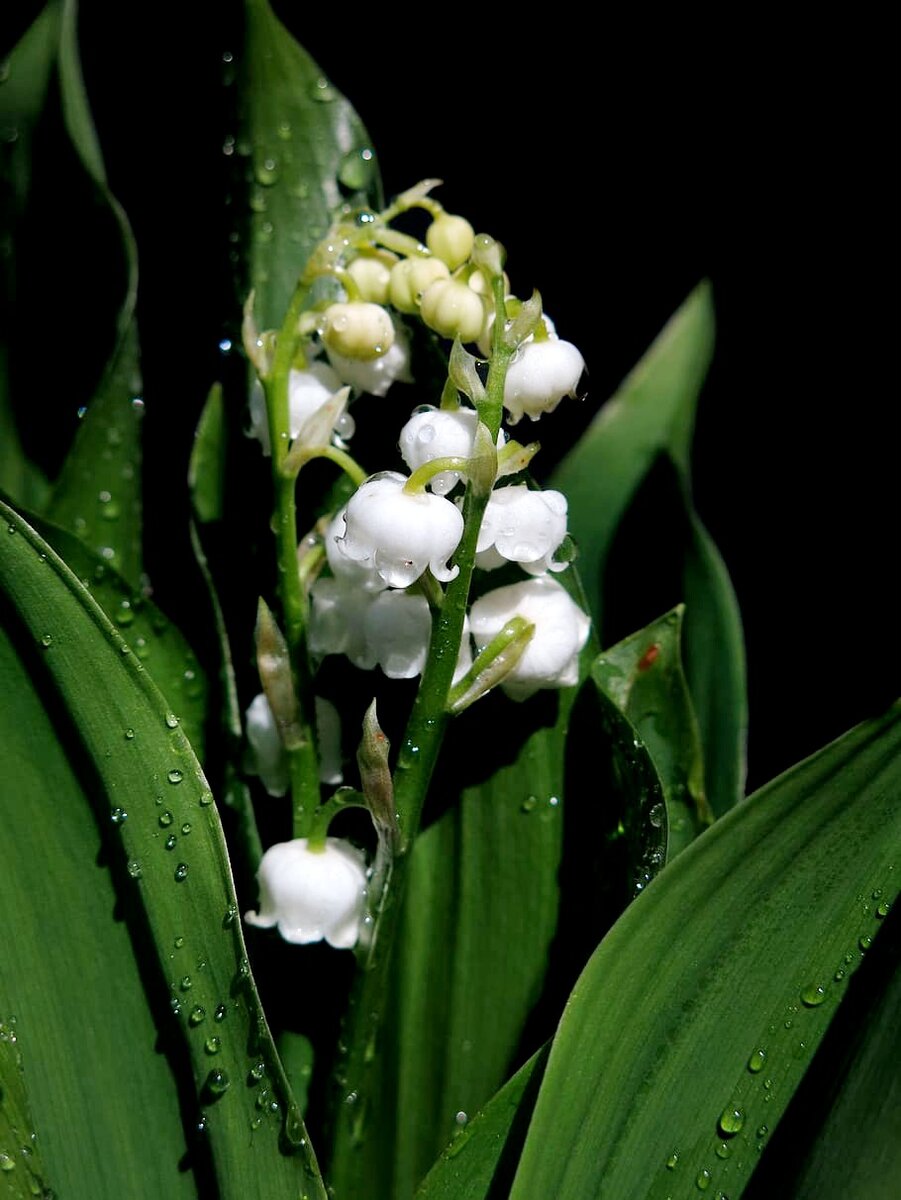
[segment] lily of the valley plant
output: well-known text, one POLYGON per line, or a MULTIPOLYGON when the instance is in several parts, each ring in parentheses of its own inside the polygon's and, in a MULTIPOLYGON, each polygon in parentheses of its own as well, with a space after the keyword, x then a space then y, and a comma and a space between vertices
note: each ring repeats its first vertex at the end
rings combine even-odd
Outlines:
POLYGON ((567 341, 565 297, 544 296, 496 231, 443 207, 439 182, 426 179, 386 202, 363 125, 262 0, 246 0, 242 38, 225 56, 224 158, 231 174, 221 248, 237 286, 219 291, 219 352, 196 396, 178 390, 191 340, 136 307, 142 249, 109 187, 80 72, 75 4, 49 3, 13 51, 0 85, 8 246, 3 275, 13 334, 0 362, 0 483, 5 530, 0 541, 0 735, 4 747, 0 986, 0 1189, 15 1197, 432 1200, 890 1194, 892 1084, 883 1076, 897 1033, 898 712, 872 719, 747 799, 743 796, 744 664, 738 611, 724 566, 692 507, 687 436, 713 339, 711 292, 701 283, 607 406, 589 395, 587 366, 603 347, 567 341), (26 309, 48 161, 71 173, 73 230, 83 198, 112 271, 92 286, 115 316, 116 336, 92 394, 67 399, 82 419, 61 468, 35 453, 33 329, 53 326, 26 309), (679 603, 614 645, 604 639, 605 566, 636 502, 678 518, 679 603), (143 482, 153 498, 185 464, 165 528, 141 525, 141 419, 190 402, 197 431, 157 460, 148 442, 143 482), (542 431, 588 404, 598 415, 561 462, 545 461, 542 431))

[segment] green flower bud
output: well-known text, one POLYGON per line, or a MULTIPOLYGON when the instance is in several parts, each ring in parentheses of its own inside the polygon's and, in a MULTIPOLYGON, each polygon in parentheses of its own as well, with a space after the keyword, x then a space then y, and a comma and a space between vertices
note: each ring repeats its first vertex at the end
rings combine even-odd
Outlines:
POLYGON ((456 269, 468 259, 472 251, 474 242, 474 229, 464 217, 442 212, 430 225, 426 234, 426 243, 431 252, 446 263, 451 270, 456 269))
POLYGON ((361 300, 381 305, 388 301, 389 284, 391 272, 390 266, 379 258, 367 256, 360 256, 352 261, 346 268, 348 274, 356 284, 359 291, 361 300))
POLYGON ((393 344, 395 335, 391 318, 385 309, 376 304, 368 302, 333 303, 325 312, 322 338, 329 349, 348 358, 363 360, 372 360, 386 353, 393 344))
POLYGON ((423 294, 420 309, 422 318, 426 325, 445 337, 458 338, 464 343, 475 341, 481 333, 485 319, 484 305, 480 297, 465 283, 450 279, 434 282, 423 294))
POLYGON ((418 312, 421 299, 426 289, 437 280, 448 279, 450 274, 448 267, 440 258, 414 256, 397 263, 391 270, 391 276, 389 286, 389 298, 392 305, 400 312, 412 314, 418 312))

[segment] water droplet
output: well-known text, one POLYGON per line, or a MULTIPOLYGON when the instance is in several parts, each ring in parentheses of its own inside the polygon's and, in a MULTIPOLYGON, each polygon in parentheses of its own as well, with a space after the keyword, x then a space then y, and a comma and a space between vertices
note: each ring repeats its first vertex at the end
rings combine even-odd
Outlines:
POLYGON ((181 882, 186 879, 188 872, 188 865, 184 863, 179 863, 176 868, 174 874, 174 878, 177 882, 181 882))
POLYGON ((40 640, 41 644, 44 648, 49 648, 52 644, 53 639, 51 634, 47 633, 42 636, 40 640))
POLYGON ((763 1085, 764 1089, 769 1090, 773 1087, 773 1079, 768 1077, 764 1080, 763 1085))
POLYGON ((767 1124, 763 1124, 758 1127, 757 1132, 757 1138, 764 1138, 767 1134, 769 1132, 767 1124))
POLYGON ((259 1082, 265 1075, 265 1064, 263 1060, 259 1060, 251 1067, 249 1072, 251 1079, 255 1082, 259 1082))
POLYGON ((277 181, 278 177, 278 165, 276 160, 272 156, 269 156, 255 164, 254 175, 256 182, 262 186, 267 187, 274 185, 277 181))
POLYGON ((170 851, 174 849, 177 843, 177 838, 175 834, 170 834, 167 838, 164 844, 166 850, 170 851))
POLYGON ((213 794, 209 791, 205 791, 200 795, 199 804, 203 807, 209 806, 213 801, 213 794))
POLYGON ((205 1052, 211 1056, 219 1053, 221 1046, 221 1040, 217 1035, 213 1035, 206 1039, 204 1046, 205 1052))
POLYGON ((665 814, 664 805, 657 803, 652 806, 649 813, 649 820, 651 825, 656 828, 661 828, 665 814))
POLYGON ((126 810, 121 807, 114 807, 110 813, 110 818, 113 823, 117 825, 124 823, 128 815, 126 810))
POLYGON ((233 926, 238 916, 238 908, 234 905, 229 905, 223 917, 223 927, 226 928, 233 926))
POLYGON ((823 1003, 826 997, 826 990, 824 986, 820 985, 810 985, 801 992, 801 999, 803 1004, 807 1007, 816 1007, 823 1003))
POLYGON ((176 949, 180 949, 184 946, 185 940, 183 936, 179 935, 174 940, 174 945, 176 949))
POLYGON ((165 716, 165 723, 168 728, 173 729, 179 725, 179 719, 173 712, 168 712, 165 716))
POLYGON ((138 879, 142 877, 142 868, 139 861, 134 859, 128 861, 127 866, 127 871, 130 877, 134 879, 138 879))
POLYGON ((890 902, 884 901, 879 904, 876 910, 876 916, 879 918, 884 918, 888 913, 890 909, 890 902))
POLYGON ((181 1011, 181 1001, 177 997, 173 996, 170 1000, 170 1006, 172 1011, 175 1016, 179 1015, 181 1011))
POLYGON ((866 952, 870 947, 872 943, 872 938, 868 935, 864 935, 860 937, 858 944, 861 951, 866 952))
POLYGON ((4 1172, 9 1172, 15 1169, 15 1162, 11 1156, 7 1153, 0 1153, 0 1169, 4 1172))
POLYGON ((755 1074, 762 1070, 767 1058, 767 1051, 763 1048, 758 1048, 750 1056, 747 1063, 747 1068, 750 1072, 755 1074))
POLYGON ((117 625, 121 627, 127 627, 133 623, 135 615, 130 602, 127 600, 122 600, 114 613, 114 619, 117 625))
POLYGON ((534 795, 530 795, 522 802, 520 807, 522 812, 527 813, 533 812, 536 808, 539 800, 534 795))
POLYGON ((743 1110, 735 1106, 729 1106, 724 1110, 719 1119, 718 1126, 721 1132, 726 1136, 733 1136, 739 1132, 743 1126, 745 1118, 743 1110))
POLYGON ((167 776, 168 782, 173 785, 180 784, 183 778, 183 772, 176 768, 174 768, 168 771, 167 776))
POLYGON ((227 1008, 223 1005, 218 1005, 213 1016, 216 1022, 220 1022, 224 1020, 227 1015, 227 1008))
POLYGON ((698 1174, 695 1181, 696 1187, 700 1190, 704 1191, 709 1187, 712 1180, 711 1172, 708 1169, 704 1168, 698 1174))
POLYGON ((469 1120, 468 1114, 464 1111, 460 1110, 455 1115, 455 1123, 461 1127, 465 1126, 469 1120))
POLYGON ((335 93, 326 77, 320 76, 311 87, 310 91, 310 95, 313 100, 323 103, 331 103, 335 98, 335 93))
POLYGON ((190 975, 184 975, 180 981, 180 987, 182 991, 188 991, 192 986, 192 980, 190 975))
POLYGON ((731 1156, 732 1148, 728 1142, 721 1142, 716 1146, 715 1151, 716 1155, 721 1159, 726 1159, 731 1156))
POLYGON ((833 978, 835 982, 841 982, 845 977, 845 970, 842 968, 838 968, 834 974, 833 978))
POLYGON ((673 1170, 677 1167, 679 1160, 679 1155, 677 1151, 674 1151, 666 1161, 666 1166, 668 1170, 673 1170))
POLYGON ((372 150, 367 147, 354 150, 345 155, 339 167, 338 177, 341 184, 348 189, 357 190, 362 190, 368 187, 374 176, 376 169, 376 161, 372 150))
POLYGON ((214 1069, 209 1072, 204 1085, 206 1091, 212 1096, 218 1098, 225 1094, 230 1085, 230 1080, 228 1075, 224 1070, 218 1069, 214 1069))
POLYGON ((188 835, 191 831, 192 827, 189 822, 184 822, 181 827, 181 833, 184 835, 188 835))
POLYGON ((188 1022, 192 1027, 196 1027, 204 1021, 206 1014, 205 1010, 201 1005, 196 1005, 191 1011, 188 1018, 188 1022))
POLYGON ((125 740, 132 740, 135 736, 135 732, 133 728, 130 727, 125 730, 124 734, 125 740))
POLYGON ((158 821, 159 825, 164 828, 171 826, 174 818, 172 812, 167 810, 159 814, 158 821))

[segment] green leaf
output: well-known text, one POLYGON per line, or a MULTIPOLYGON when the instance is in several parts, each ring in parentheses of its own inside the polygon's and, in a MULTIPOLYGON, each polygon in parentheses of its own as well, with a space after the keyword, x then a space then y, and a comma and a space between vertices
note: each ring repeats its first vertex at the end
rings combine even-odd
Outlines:
POLYGON ((267 0, 245 0, 246 30, 239 75, 242 97, 242 135, 250 146, 249 246, 248 250, 249 282, 255 293, 255 311, 260 329, 280 327, 299 276, 318 240, 325 235, 334 211, 345 197, 355 204, 380 204, 378 173, 368 134, 350 104, 325 78, 320 69, 274 15, 267 0), (344 195, 339 187, 339 179, 345 183, 344 195))
MULTIPOLYGON (((697 725, 681 663, 680 644, 683 611, 681 607, 599 655, 592 667, 592 679, 628 720, 648 750, 662 784, 665 805, 666 861, 670 861, 713 821, 706 804, 703 783, 703 765, 697 725)), ((664 813, 659 813, 651 822, 661 826, 664 813)))
MULTIPOLYGON (((183 732, 167 723, 167 704, 129 647, 53 551, 11 510, 2 504, 0 512, 15 532, 0 539, 0 574, 10 603, 17 609, 33 646, 44 647, 43 662, 81 745, 80 760, 92 763, 115 846, 110 851, 114 868, 129 878, 128 901, 139 905, 155 949, 157 978, 171 994, 170 1028, 180 1033, 179 1048, 194 1080, 188 1110, 203 1127, 222 1200, 281 1200, 306 1188, 309 1195, 325 1196, 311 1149, 274 1048, 248 966, 225 844, 213 798, 183 732)), ((106 987, 114 1004, 119 992, 106 987)), ((40 891, 52 899, 52 887, 40 891)))
MULTIPOLYGON (((743 643, 735 598, 722 561, 694 511, 691 500, 689 458, 696 403, 713 352, 714 320, 709 284, 702 284, 694 291, 549 480, 549 485, 566 493, 569 503, 569 528, 579 547, 579 567, 597 621, 602 621, 604 573, 615 538, 632 503, 656 466, 663 460, 674 477, 674 486, 654 511, 660 520, 671 519, 672 508, 682 509, 681 596, 686 605, 683 659, 701 733, 708 800, 716 815, 725 812, 740 799, 743 785, 746 708, 743 643)), ((653 537, 644 544, 628 546, 629 558, 644 560, 657 553, 653 537)), ((657 611, 673 600, 663 595, 657 611)))
POLYGON ((0 1167, 7 1182, 7 1193, 18 1200, 32 1200, 35 1195, 45 1195, 47 1190, 45 1170, 29 1106, 20 1051, 18 1047, 17 1018, 6 1022, 0 1020, 0 1147, 0 1167))
POLYGON ((630 907, 598 948, 571 996, 554 1042, 511 1198, 662 1197, 707 1189, 739 1195, 758 1159, 758 1146, 778 1123, 881 921, 859 898, 878 890, 889 897, 901 844, 897 797, 901 774, 901 709, 895 707, 884 717, 859 727, 776 780, 712 827, 678 857, 630 907))
MULTIPOLYGON (((193 1175, 178 1170, 185 1147, 176 1083, 164 1057, 156 1052, 157 1025, 144 997, 142 954, 125 924, 114 916, 119 901, 107 857, 89 799, 90 777, 79 779, 78 753, 68 753, 59 740, 59 718, 41 699, 45 668, 36 656, 51 652, 32 636, 20 654, 0 628, 0 732, 4 761, 0 790, 4 851, 0 882, 0 912, 5 933, 0 961, 0 1013, 8 1028, 13 1017, 25 1076, 10 1071, 9 1053, 4 1054, 2 1118, 19 1130, 12 1140, 0 1139, 0 1148, 12 1154, 35 1129, 43 1168, 34 1162, 35 1171, 71 1200, 124 1195, 140 1200, 197 1196, 193 1175), (34 1124, 24 1116, 23 1082, 34 1124), (153 1120, 153 1137, 148 1137, 148 1114, 153 1120)), ((28 1164, 15 1154, 16 1167, 1 1177, 16 1182, 27 1179, 28 1164)), ((4 531, 4 548, 21 550, 22 537, 4 531)), ((44 577, 53 574, 47 564, 39 564, 44 577)), ((40 581, 52 596, 51 578, 40 581)), ((3 576, 10 567, 4 554, 3 576)))
POLYGON ((59 555, 112 622, 127 636, 136 655, 166 698, 173 718, 177 719, 195 754, 202 762, 204 753, 208 687, 206 677, 185 638, 150 599, 129 586, 115 570, 88 549, 79 538, 39 518, 32 518, 30 523, 59 555))
MULTIPOLYGON (((379 1098, 362 1120, 363 1144, 337 1159, 331 1180, 339 1195, 359 1195, 364 1181, 374 1196, 407 1198, 456 1130, 456 1113, 476 1113, 507 1079, 534 1007, 541 996, 559 908, 558 874, 563 832, 564 737, 573 698, 571 691, 533 699, 515 715, 521 724, 519 745, 513 750, 502 737, 484 739, 479 730, 500 729, 511 702, 501 695, 486 697, 453 728, 442 761, 465 765, 470 784, 443 801, 453 805, 419 835, 414 847, 388 999, 386 1023, 372 1093, 379 1098)), ((440 803, 442 769, 440 764, 432 795, 440 803)))
MULTIPOLYGON (((0 261, 0 294, 4 308, 3 341, 10 336, 10 314, 5 312, 7 303, 11 309, 16 291, 16 232, 26 206, 31 185, 32 147, 34 128, 45 102, 56 58, 60 13, 56 5, 48 4, 22 38, 9 57, 4 82, 0 90, 0 124, 7 130, 15 130, 15 138, 5 138, 0 146, 0 223, 8 240, 0 261)), ((40 507, 47 499, 48 485, 38 467, 25 456, 12 406, 9 346, 0 343, 0 488, 27 507, 40 507)))
POLYGON ((450 1143, 417 1190, 415 1200, 489 1200, 490 1196, 499 1199, 506 1194, 524 1137, 547 1059, 549 1045, 530 1058, 450 1143))

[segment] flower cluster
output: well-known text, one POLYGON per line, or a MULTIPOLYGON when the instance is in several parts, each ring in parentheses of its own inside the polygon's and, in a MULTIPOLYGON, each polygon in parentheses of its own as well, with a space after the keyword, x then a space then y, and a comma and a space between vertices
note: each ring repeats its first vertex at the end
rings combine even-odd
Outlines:
MULTIPOLYGON (((284 433, 284 373, 278 405, 260 391, 251 398, 251 430, 268 454, 272 429, 289 444, 276 455, 275 470, 292 479, 310 457, 328 456, 351 476, 357 489, 298 549, 298 573, 306 605, 305 648, 315 667, 329 655, 343 655, 363 671, 378 668, 391 679, 411 679, 442 660, 440 703, 448 715, 460 712, 496 686, 520 702, 542 689, 564 688, 578 682, 580 654, 589 636, 589 619, 558 578, 568 565, 567 501, 559 491, 539 489, 522 474, 539 447, 518 444, 500 425, 538 419, 577 392, 586 364, 576 347, 558 336, 536 293, 526 302, 511 294, 497 242, 476 233, 465 218, 444 212, 422 184, 362 221, 337 221, 314 255, 304 277, 312 305, 300 315, 287 383, 289 429, 284 433), (395 382, 411 382, 408 323, 418 321, 434 336, 453 341, 439 404, 421 404, 398 432, 399 462, 368 477, 347 453, 354 422, 345 408, 352 393, 385 397, 395 382), (432 216, 423 244, 389 227, 396 214, 422 208, 432 216), (437 620, 453 591, 453 618, 437 620), (500 586, 490 587, 492 573, 501 570, 500 586)), ((278 929, 289 941, 327 940, 337 947, 356 944, 363 912, 366 876, 359 851, 321 833, 314 840, 302 837, 271 847, 260 866, 260 913, 247 913, 248 923, 278 929)), ((288 758, 304 741, 297 735, 289 674, 270 675, 281 653, 269 632, 267 668, 278 721, 262 693, 248 709, 247 726, 257 771, 271 794, 282 794, 291 780, 288 758)), ((340 751, 328 763, 325 711, 318 711, 321 780, 340 780, 340 751)), ((264 379, 274 360, 270 351, 279 334, 256 338, 248 349, 264 379)))

